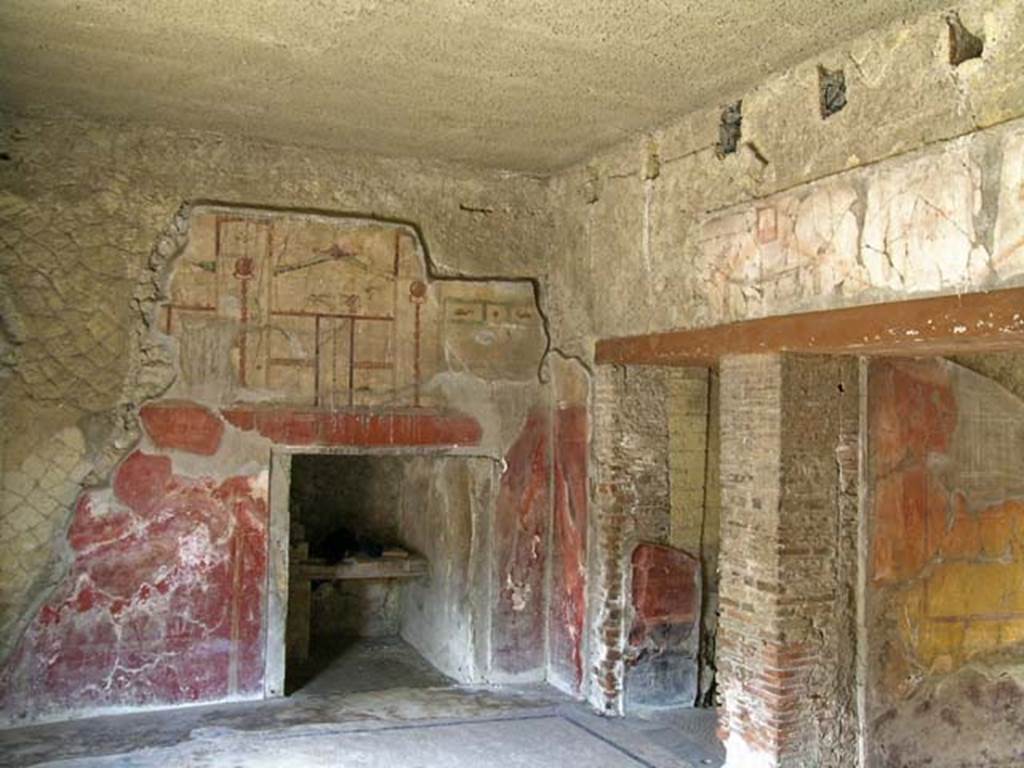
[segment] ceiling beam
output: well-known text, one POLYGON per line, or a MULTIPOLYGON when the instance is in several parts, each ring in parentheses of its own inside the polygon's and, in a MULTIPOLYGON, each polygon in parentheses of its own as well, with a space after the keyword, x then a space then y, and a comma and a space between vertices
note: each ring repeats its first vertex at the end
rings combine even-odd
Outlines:
POLYGON ((673 365, 712 365, 722 356, 779 352, 871 355, 896 355, 919 356, 971 351, 1001 351, 1024 348, 1024 287, 981 293, 953 295, 761 318, 717 326, 601 340, 597 342, 595 353, 598 364, 673 365))

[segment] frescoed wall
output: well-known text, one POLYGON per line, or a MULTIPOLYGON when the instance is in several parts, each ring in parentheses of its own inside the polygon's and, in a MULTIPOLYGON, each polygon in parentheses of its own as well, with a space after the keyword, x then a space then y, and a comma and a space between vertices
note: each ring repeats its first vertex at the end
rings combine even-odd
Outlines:
POLYGON ((873 361, 870 368, 869 437, 871 491, 868 613, 869 681, 869 722, 872 766, 973 766, 982 741, 987 765, 1012 764, 1024 759, 1019 708, 1024 699, 1024 450, 1024 402, 994 380, 944 359, 873 361))
MULTIPOLYGON (((494 584, 495 603, 458 607, 462 624, 493 611, 491 657, 475 646, 475 628, 466 626, 468 664, 446 656, 435 661, 471 681, 508 678, 544 680, 548 605, 545 585, 551 506, 547 491, 551 472, 549 397, 537 374, 547 343, 530 282, 431 280, 418 234, 409 227, 376 221, 240 209, 198 208, 190 212, 187 241, 173 265, 165 297, 153 317, 152 348, 168 354, 174 375, 163 395, 140 406, 143 439, 118 464, 111 482, 80 494, 68 532, 71 567, 39 609, 0 673, 0 708, 7 719, 56 717, 111 708, 262 697, 264 689, 270 455, 275 448, 394 448, 420 453, 470 454, 492 459, 470 472, 449 471, 431 481, 438 503, 423 508, 441 517, 422 529, 448 542, 436 552, 466 551, 478 559, 462 570, 461 582, 421 592, 431 601, 467 594, 482 575, 494 584), (478 529, 444 517, 467 482, 476 489, 472 508, 489 517, 490 539, 471 542, 478 529), (498 484, 483 480, 503 462, 508 466, 498 484)), ((421 636, 424 653, 443 652, 436 626, 421 636)))

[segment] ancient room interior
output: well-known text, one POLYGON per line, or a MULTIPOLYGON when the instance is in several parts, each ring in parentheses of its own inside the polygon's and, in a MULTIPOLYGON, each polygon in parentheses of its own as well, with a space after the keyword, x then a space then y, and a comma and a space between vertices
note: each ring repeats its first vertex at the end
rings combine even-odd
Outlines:
POLYGON ((795 768, 980 768, 1024 766, 1024 4, 1016 0, 824 0, 392 1, 3 0, 0 20, 0 766, 519 766, 795 768))

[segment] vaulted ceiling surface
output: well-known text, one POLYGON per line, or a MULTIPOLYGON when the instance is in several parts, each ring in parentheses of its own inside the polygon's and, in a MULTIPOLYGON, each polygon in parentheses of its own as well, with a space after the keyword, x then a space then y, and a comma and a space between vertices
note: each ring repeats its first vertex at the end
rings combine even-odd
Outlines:
POLYGON ((721 102, 776 71, 874 27, 945 6, 934 0, 451 0, 164 0, 4 0, 0 5, 0 101, 15 108, 60 108, 82 113, 246 134, 278 142, 308 144, 346 151, 452 160, 482 166, 544 173, 565 166, 639 130, 651 128, 692 109, 721 102))

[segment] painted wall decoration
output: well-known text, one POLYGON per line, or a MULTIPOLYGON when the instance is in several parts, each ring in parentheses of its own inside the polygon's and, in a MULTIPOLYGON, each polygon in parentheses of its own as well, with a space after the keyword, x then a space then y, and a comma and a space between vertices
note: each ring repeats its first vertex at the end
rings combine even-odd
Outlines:
POLYGON ((680 549, 660 544, 639 543, 631 556, 632 623, 629 632, 625 654, 625 700, 627 712, 635 708, 667 706, 693 706, 698 690, 698 658, 700 638, 701 589, 700 561, 680 549))
MULTIPOLYGON (((142 438, 118 464, 109 485, 80 494, 67 532, 68 566, 0 671, 0 720, 59 718, 117 707, 260 698, 264 693, 267 656, 270 456, 275 447, 466 448, 509 463, 500 493, 480 498, 497 534, 483 546, 460 543, 484 562, 473 564, 473 574, 491 569, 504 597, 494 610, 493 659, 466 668, 543 678, 546 607, 543 583, 549 518, 549 399, 536 374, 547 343, 530 282, 431 280, 416 230, 393 223, 292 213, 203 207, 191 212, 188 244, 173 268, 165 302, 155 319, 152 343, 170 348, 177 376, 164 396, 139 407, 142 438)), ((454 471, 436 482, 466 482, 454 471)), ((450 523, 432 519, 432 530, 450 523)))
POLYGON ((871 662, 869 697, 873 765, 976 765, 961 761, 965 737, 973 749, 984 740, 989 764, 1010 764, 1021 759, 1022 729, 1013 711, 1024 701, 1024 454, 1024 402, 992 380, 943 359, 872 361, 869 382, 869 439, 871 482, 871 536, 868 610, 871 662), (928 741, 917 738, 922 731, 930 733, 928 741))
POLYGON ((176 340, 181 375, 173 391, 184 398, 220 401, 269 401, 324 408, 439 405, 439 400, 425 391, 426 382, 440 370, 463 367, 487 378, 522 378, 543 331, 529 285, 453 281, 430 283, 416 234, 407 227, 376 222, 298 215, 210 211, 195 214, 189 244, 175 272, 161 322, 164 331, 176 340))
POLYGON ((112 490, 85 493, 78 502, 67 536, 74 557, 69 573, 42 607, 0 677, 0 710, 15 718, 70 710, 85 711, 107 707, 190 703, 196 701, 253 697, 262 694, 262 607, 266 582, 267 473, 225 478, 192 478, 175 473, 168 457, 135 451, 122 464, 114 477, 112 490))
POLYGON ((545 586, 545 565, 549 556, 548 533, 551 506, 550 491, 550 411, 545 408, 538 408, 530 413, 522 430, 506 457, 508 468, 503 474, 497 500, 493 536, 497 544, 494 592, 497 604, 492 621, 492 643, 495 667, 503 673, 514 677, 544 666, 546 618, 543 611, 536 611, 535 606, 542 603, 545 586))
POLYGON ((423 377, 425 273, 413 236, 402 228, 368 223, 354 224, 317 218, 245 215, 211 212, 195 217, 188 248, 176 270, 171 287, 171 301, 163 308, 163 330, 179 342, 182 390, 201 391, 212 381, 222 387, 220 397, 269 398, 296 404, 330 407, 383 404, 415 404, 423 377))
POLYGON ((938 151, 845 173, 709 215, 701 224, 699 270, 707 278, 700 283, 712 317, 719 322, 876 302, 885 297, 976 291, 1017 283, 1024 268, 1021 207, 1024 196, 1024 136, 1018 128, 993 137, 981 136, 951 142, 938 151), (995 168, 987 158, 1001 158, 995 168))
POLYGON ((553 505, 552 556, 549 623, 550 674, 553 681, 572 693, 579 692, 583 683, 583 636, 584 632, 588 509, 588 417, 585 405, 565 405, 555 408, 553 430, 553 505))

